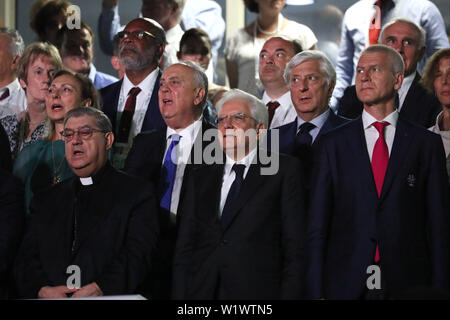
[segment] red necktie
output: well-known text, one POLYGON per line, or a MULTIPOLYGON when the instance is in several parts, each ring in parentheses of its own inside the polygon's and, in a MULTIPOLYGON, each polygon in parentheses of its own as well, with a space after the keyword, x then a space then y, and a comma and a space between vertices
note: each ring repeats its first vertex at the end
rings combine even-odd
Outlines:
POLYGON ((375 12, 371 19, 369 27, 369 45, 377 44, 380 32, 381 26, 381 1, 379 0, 373 5, 377 7, 375 8, 375 12))
POLYGON ((138 87, 133 87, 129 92, 125 107, 121 117, 118 134, 117 141, 126 143, 128 142, 129 134, 134 113, 136 104, 136 97, 142 90, 138 87))
MULTIPOLYGON (((372 169, 376 186, 378 197, 380 197, 383 184, 389 160, 389 154, 388 147, 384 138, 384 128, 390 124, 387 122, 374 122, 373 125, 378 131, 379 135, 374 147, 372 157, 372 169)), ((379 248, 377 244, 375 255, 375 264, 380 260, 379 248)))
POLYGON ((6 88, 2 95, 0 97, 0 101, 1 101, 9 97, 9 90, 10 89, 6 88))
POLYGON ((271 101, 267 103, 268 110, 269 116, 268 123, 269 129, 272 120, 274 116, 275 110, 280 106, 279 102, 275 101, 271 101))

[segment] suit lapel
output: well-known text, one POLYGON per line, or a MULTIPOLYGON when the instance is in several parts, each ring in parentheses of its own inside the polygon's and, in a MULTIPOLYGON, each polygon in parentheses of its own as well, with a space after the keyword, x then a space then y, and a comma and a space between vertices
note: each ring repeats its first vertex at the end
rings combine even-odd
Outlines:
POLYGON ((389 159, 388 166, 383 183, 380 200, 383 200, 390 188, 395 177, 400 170, 400 168, 404 161, 407 157, 407 153, 410 145, 415 138, 409 134, 407 124, 399 118, 392 147, 391 154, 389 159))
POLYGON ((160 85, 161 72, 160 70, 156 79, 149 104, 146 113, 141 130, 141 132, 148 131, 154 129, 161 129, 166 128, 166 124, 164 121, 160 112, 159 106, 158 93, 160 85))
POLYGON ((106 92, 103 96, 103 111, 107 114, 110 119, 112 123, 113 128, 116 128, 117 111, 123 79, 117 82, 113 84, 112 84, 110 88, 107 87, 100 92, 106 92), (108 96, 107 92, 112 92, 108 96), (108 91, 104 90, 108 88, 108 91))
POLYGON ((232 223, 236 216, 242 208, 248 201, 251 197, 255 195, 255 190, 258 190, 259 186, 265 181, 265 177, 261 173, 261 165, 258 160, 259 156, 258 154, 259 150, 257 150, 256 159, 254 159, 252 164, 251 164, 246 176, 241 187, 239 194, 233 206, 230 219, 228 225, 224 226, 224 230, 225 232, 232 223))
POLYGON ((351 164, 355 166, 355 173, 362 181, 364 185, 369 183, 370 187, 370 193, 373 195, 374 199, 378 199, 378 196, 374 178, 372 169, 371 162, 367 148, 367 142, 366 142, 363 124, 361 116, 359 118, 353 121, 352 125, 351 123, 353 133, 348 135, 347 134, 347 139, 346 144, 352 152, 351 160, 351 164))
POLYGON ((415 110, 417 105, 417 101, 418 97, 417 97, 416 93, 421 91, 417 91, 418 82, 420 79, 419 75, 416 71, 416 75, 408 91, 404 101, 401 109, 400 114, 407 117, 409 119, 415 119, 417 110, 415 110))

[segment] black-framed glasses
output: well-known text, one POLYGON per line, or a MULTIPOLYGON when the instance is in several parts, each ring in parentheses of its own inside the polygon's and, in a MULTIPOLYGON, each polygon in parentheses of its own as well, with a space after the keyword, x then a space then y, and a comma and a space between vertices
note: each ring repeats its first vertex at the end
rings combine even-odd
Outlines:
POLYGON ((148 37, 157 38, 153 34, 147 31, 143 30, 139 30, 135 31, 131 31, 133 32, 125 31, 121 31, 117 33, 119 39, 122 40, 128 38, 140 40, 147 36, 148 37))
POLYGON ((259 122, 256 119, 251 116, 248 115, 240 112, 237 113, 229 114, 230 115, 225 115, 217 117, 217 124, 220 125, 224 124, 227 118, 228 119, 229 118, 232 123, 235 124, 239 124, 245 122, 245 118, 249 118, 255 121, 255 122, 259 122))
POLYGON ((64 129, 63 131, 59 132, 66 142, 70 142, 75 136, 77 133, 81 139, 86 140, 92 137, 92 136, 94 132, 98 132, 107 133, 101 130, 89 127, 82 127, 77 130, 69 129, 64 129))

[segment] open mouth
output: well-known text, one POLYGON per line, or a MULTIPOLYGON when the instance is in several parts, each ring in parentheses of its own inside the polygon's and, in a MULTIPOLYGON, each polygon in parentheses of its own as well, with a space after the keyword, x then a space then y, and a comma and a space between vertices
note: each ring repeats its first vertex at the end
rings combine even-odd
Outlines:
POLYGON ((73 156, 77 157, 82 155, 85 153, 81 150, 74 150, 73 152, 73 156))
POLYGON ((172 100, 168 99, 162 99, 163 104, 166 105, 172 104, 172 100))
POLYGON ((60 111, 64 108, 62 106, 58 104, 53 104, 55 105, 52 105, 51 109, 55 111, 60 111))

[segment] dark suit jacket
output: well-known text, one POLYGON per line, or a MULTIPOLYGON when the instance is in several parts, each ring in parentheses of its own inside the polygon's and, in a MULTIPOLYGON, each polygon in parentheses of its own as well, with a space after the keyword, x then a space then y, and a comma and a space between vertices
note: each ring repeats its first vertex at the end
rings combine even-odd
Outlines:
POLYGON ((309 298, 346 299, 360 299, 366 289, 367 267, 373 264, 376 243, 379 244, 381 259, 380 263, 382 282, 387 292, 395 293, 417 286, 433 286, 448 289, 450 268, 450 193, 445 171, 445 156, 440 137, 420 127, 400 118, 397 125, 392 149, 380 199, 377 194, 369 157, 361 117, 322 137, 314 166, 311 206, 308 216, 307 271, 306 278, 309 298))
MULTIPOLYGON (((420 77, 417 72, 416 75, 408 91, 399 115, 404 119, 415 123, 427 128, 431 127, 435 124, 437 116, 441 110, 441 105, 435 96, 427 92, 419 83, 420 77)), ((362 114, 363 108, 363 104, 358 100, 355 85, 347 87, 344 92, 344 96, 341 98, 338 109, 338 114, 346 118, 355 119, 362 114)))
MULTIPOLYGON (((160 112, 158 99, 159 83, 161 72, 159 72, 154 87, 152 94, 142 126, 141 132, 156 129, 163 129, 167 127, 160 112)), ((123 79, 101 89, 100 92, 102 98, 103 112, 108 116, 112 123, 114 131, 115 133, 119 123, 116 124, 118 103, 123 80, 123 79)))
MULTIPOLYGON (((167 128, 162 130, 155 130, 138 134, 134 139, 133 144, 125 163, 124 171, 132 175, 142 178, 151 182, 160 189, 162 182, 160 182, 161 170, 166 148, 166 134, 167 128)), ((175 245, 176 235, 176 224, 171 220, 170 213, 160 208, 159 213, 159 218, 161 234, 158 243, 154 258, 153 271, 154 276, 149 279, 155 283, 146 285, 151 288, 148 294, 152 299, 170 299, 171 281, 171 272, 173 253, 175 245)), ((201 131, 197 137, 191 152, 191 163, 194 163, 193 154, 195 149, 202 151, 211 143, 202 139, 204 132, 209 129, 215 128, 203 119, 201 131)), ((186 176, 191 166, 187 165, 185 169, 184 176, 186 176)))
POLYGON ((22 236, 24 218, 25 214, 24 210, 23 187, 20 181, 9 172, 0 169, 0 299, 6 299, 10 295, 11 283, 11 270, 22 236))
POLYGON ((105 295, 131 294, 136 292, 150 270, 151 254, 158 236, 158 225, 154 190, 151 184, 147 183, 116 170, 107 164, 100 179, 96 184, 95 195, 97 199, 85 219, 84 227, 79 233, 77 246, 72 254, 72 236, 74 232, 73 213, 76 200, 76 191, 80 183, 77 176, 54 186, 50 189, 35 196, 31 205, 32 221, 21 247, 15 267, 15 280, 20 296, 26 298, 36 298, 40 287, 66 285, 69 274, 66 274, 66 268, 70 265, 78 265, 81 270, 81 287, 95 281, 105 295))
POLYGON ((173 282, 173 298, 178 299, 273 299, 295 299, 301 297, 301 279, 303 252, 304 220, 305 216, 301 181, 298 180, 299 164, 297 159, 279 154, 279 171, 273 175, 262 175, 260 170, 263 166, 259 163, 251 164, 233 209, 231 219, 227 227, 223 230, 218 216, 224 167, 223 164, 197 166, 191 170, 185 181, 185 196, 179 212, 180 222, 174 259, 173 282))
POLYGON ((12 168, 12 163, 10 147, 9 140, 7 135, 2 125, 0 125, 0 169, 3 169, 9 172, 11 172, 12 168))

